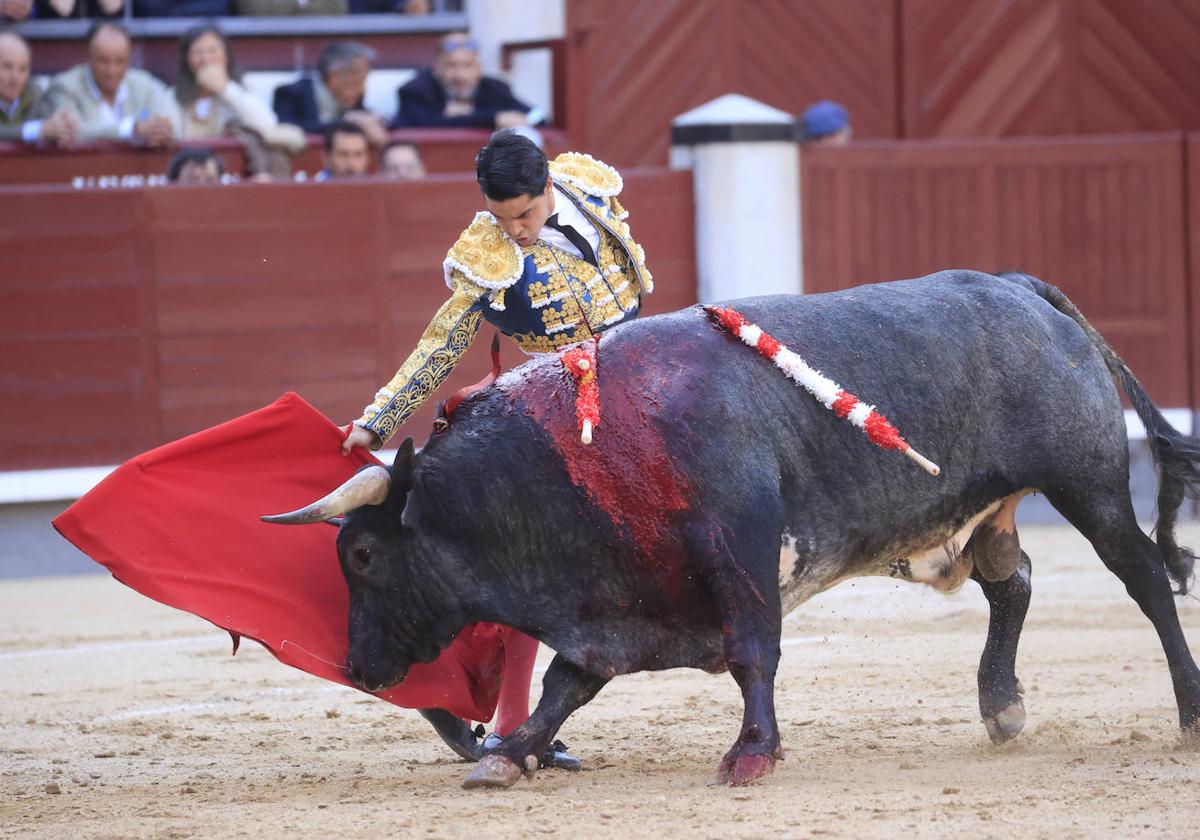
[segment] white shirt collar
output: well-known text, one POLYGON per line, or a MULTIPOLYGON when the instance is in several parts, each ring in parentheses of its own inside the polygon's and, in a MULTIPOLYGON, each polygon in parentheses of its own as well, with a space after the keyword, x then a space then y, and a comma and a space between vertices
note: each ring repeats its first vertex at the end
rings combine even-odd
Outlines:
POLYGON ((89 66, 86 73, 86 79, 89 89, 94 97, 100 104, 103 109, 110 109, 114 112, 119 115, 122 107, 128 97, 128 84, 124 77, 120 84, 116 95, 111 106, 104 97, 95 81, 89 66))

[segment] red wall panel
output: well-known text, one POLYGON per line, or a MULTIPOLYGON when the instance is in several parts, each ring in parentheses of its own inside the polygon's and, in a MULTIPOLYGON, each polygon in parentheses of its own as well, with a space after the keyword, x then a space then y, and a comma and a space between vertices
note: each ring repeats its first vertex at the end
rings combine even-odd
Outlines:
MULTIPOLYGON (((355 419, 414 346, 429 319, 447 295, 441 264, 447 249, 481 206, 478 189, 471 176, 440 176, 421 181, 93 191, 14 189, 0 203, 0 241, 6 264, 0 302, 0 470, 116 462, 145 449, 262 406, 290 388, 340 423, 355 419)), ((657 293, 647 300, 647 312, 678 308, 695 301, 693 220, 690 173, 661 170, 627 171, 623 198, 657 279, 657 293)), ((493 329, 488 325, 434 402, 477 380, 491 367, 487 349, 493 329)), ((437 405, 425 406, 402 432, 424 440, 437 405)), ((503 365, 512 368, 526 358, 506 339, 502 346, 503 365)))
POLYGON ((1110 137, 1001 141, 875 143, 806 149, 802 155, 803 239, 806 291, 826 291, 874 281, 918 276, 948 268, 1027 271, 1062 287, 1137 371, 1161 405, 1190 406, 1192 393, 1188 369, 1187 265, 1185 256, 1184 159, 1179 134, 1110 137))

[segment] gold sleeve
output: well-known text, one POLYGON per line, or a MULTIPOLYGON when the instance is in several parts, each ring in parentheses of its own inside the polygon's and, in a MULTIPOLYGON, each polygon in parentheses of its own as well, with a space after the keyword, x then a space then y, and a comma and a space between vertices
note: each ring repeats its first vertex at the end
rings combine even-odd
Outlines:
POLYGON ((480 328, 482 314, 476 304, 486 291, 465 280, 458 271, 452 273, 454 285, 453 294, 434 316, 415 348, 388 384, 377 392, 374 402, 366 407, 362 417, 354 423, 374 432, 384 442, 419 409, 444 381, 473 341, 480 328))

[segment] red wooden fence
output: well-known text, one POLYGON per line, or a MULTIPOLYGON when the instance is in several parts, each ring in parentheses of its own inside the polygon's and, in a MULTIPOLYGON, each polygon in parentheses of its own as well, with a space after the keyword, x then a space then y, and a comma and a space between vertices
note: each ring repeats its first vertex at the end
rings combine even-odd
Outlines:
MULTIPOLYGON (((152 446, 254 409, 292 388, 340 423, 354 418, 399 365, 446 294, 440 265, 446 250, 479 207, 478 189, 470 176, 437 176, 421 182, 377 182, 128 190, 8 189, 0 206, 0 247, 4 266, 0 294, 0 470, 113 463, 152 446)), ((646 312, 676 309, 695 301, 692 182, 689 173, 633 170, 624 173, 632 227, 648 253, 657 280, 657 292, 646 300, 646 312)), ((443 392, 476 381, 489 367, 485 339, 476 343, 443 392)), ((432 417, 433 405, 416 416, 405 432, 423 439, 432 417)), ((508 343, 501 352, 506 368, 524 358, 508 343)))
POLYGON ((569 124, 574 144, 618 165, 666 163, 670 119, 723 93, 741 93, 795 114, 817 99, 836 99, 849 107, 856 136, 863 138, 985 137, 1200 129, 1200 3, 1192 0, 752 0, 572 0, 567 5, 569 124))
MULTIPOLYGON (((911 277, 950 267, 1024 270, 1061 286, 1134 368, 1160 405, 1194 405, 1189 360, 1188 271, 1186 248, 1184 149, 1180 134, 983 141, 874 142, 841 147, 811 147, 801 152, 805 291, 832 290, 886 278, 911 277)), ((1191 201, 1200 201, 1200 182, 1193 171, 1191 201)))

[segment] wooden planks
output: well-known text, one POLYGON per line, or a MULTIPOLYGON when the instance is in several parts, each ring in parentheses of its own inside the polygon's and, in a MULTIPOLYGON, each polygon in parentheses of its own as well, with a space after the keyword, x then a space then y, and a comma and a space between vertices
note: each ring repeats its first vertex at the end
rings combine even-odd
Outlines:
POLYGON ((1184 158, 1179 135, 1133 135, 1122 137, 1004 141, 872 143, 840 148, 812 148, 802 154, 805 291, 825 291, 880 280, 921 275, 946 268, 1028 271, 1062 287, 1137 371, 1157 401, 1170 407, 1191 405, 1192 389, 1188 369, 1187 270, 1184 237, 1184 158))
MULTIPOLYGON (((7 191, 0 205, 0 244, 5 255, 0 304, 0 470, 113 463, 156 445, 260 407, 287 390, 295 390, 337 422, 350 422, 397 369, 446 295, 441 263, 447 249, 481 206, 477 185, 471 176, 436 176, 420 182, 377 182, 89 191, 22 188, 7 191)), ((690 173, 661 170, 628 171, 625 197, 635 233, 648 252, 658 287, 646 310, 675 309, 695 301, 693 222, 690 173)), ((491 368, 487 349, 493 329, 488 326, 433 402, 482 377, 491 368)), ((403 431, 423 441, 437 407, 428 404, 403 431)), ((506 369, 525 359, 507 340, 501 354, 506 369)))

